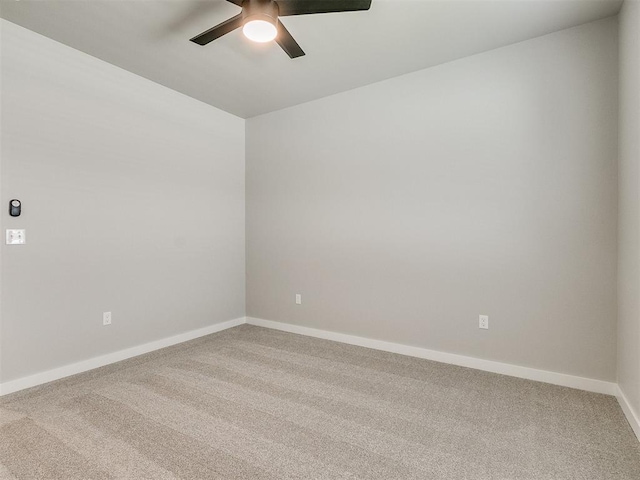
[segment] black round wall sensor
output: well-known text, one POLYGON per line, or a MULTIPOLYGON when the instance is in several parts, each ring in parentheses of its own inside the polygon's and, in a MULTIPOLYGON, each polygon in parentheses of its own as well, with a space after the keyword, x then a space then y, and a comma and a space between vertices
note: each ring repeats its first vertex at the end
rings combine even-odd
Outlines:
POLYGON ((20 215, 21 213, 21 203, 20 201, 16 199, 11 199, 10 204, 9 212, 11 216, 16 217, 20 215))

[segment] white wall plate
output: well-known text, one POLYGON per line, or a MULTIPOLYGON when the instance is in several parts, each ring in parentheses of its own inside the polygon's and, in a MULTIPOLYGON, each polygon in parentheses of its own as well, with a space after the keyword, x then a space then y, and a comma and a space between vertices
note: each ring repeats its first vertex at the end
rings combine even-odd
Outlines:
POLYGON ((23 229, 6 229, 6 245, 17 245, 26 243, 26 231, 23 229))

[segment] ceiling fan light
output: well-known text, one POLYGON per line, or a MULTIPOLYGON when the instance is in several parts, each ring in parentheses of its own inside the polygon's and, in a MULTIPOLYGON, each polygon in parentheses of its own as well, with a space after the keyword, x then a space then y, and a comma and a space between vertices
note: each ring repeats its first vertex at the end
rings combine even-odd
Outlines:
POLYGON ((265 19, 255 19, 253 20, 249 20, 244 24, 243 33, 247 38, 255 42, 262 43, 270 42, 276 38, 277 34, 277 29, 274 23, 265 19))

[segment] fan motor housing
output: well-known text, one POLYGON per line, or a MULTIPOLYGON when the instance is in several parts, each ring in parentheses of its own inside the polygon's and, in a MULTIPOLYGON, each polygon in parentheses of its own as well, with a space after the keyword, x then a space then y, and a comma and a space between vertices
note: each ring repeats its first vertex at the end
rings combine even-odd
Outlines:
POLYGON ((279 10, 277 3, 273 0, 244 0, 242 7, 243 23, 245 23, 256 20, 263 20, 276 25, 278 20, 279 10))
POLYGON ((336 12, 351 12, 369 10, 372 0, 228 0, 226 1, 242 8, 242 12, 203 32, 190 39, 194 43, 203 46, 241 27, 244 34, 248 39, 258 43, 265 43, 274 40, 291 59, 297 58, 305 55, 303 50, 279 19, 280 16, 305 15, 336 12))

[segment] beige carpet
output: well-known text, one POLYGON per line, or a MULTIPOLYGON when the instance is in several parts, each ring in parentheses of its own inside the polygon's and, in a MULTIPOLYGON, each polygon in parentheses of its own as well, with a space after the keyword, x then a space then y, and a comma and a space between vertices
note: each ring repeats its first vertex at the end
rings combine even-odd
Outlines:
POLYGON ((261 479, 506 479, 557 480, 640 479, 640 445, 613 397, 533 382, 244 325, 230 330, 0 399, 0 478, 5 479, 261 479))

